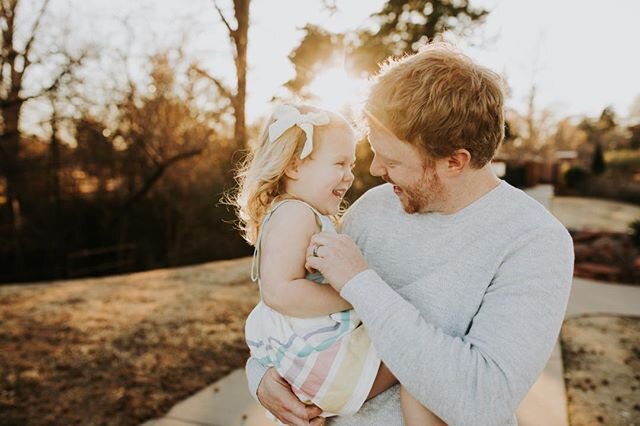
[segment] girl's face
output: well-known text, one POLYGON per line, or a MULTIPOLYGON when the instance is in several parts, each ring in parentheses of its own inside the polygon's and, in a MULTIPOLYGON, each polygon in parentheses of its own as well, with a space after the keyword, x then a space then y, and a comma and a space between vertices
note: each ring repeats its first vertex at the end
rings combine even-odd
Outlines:
POLYGON ((329 215, 337 214, 343 197, 352 184, 354 179, 352 171, 355 163, 355 155, 356 137, 354 132, 348 125, 342 126, 330 126, 324 127, 318 126, 313 130, 316 134, 314 148, 310 156, 299 162, 295 186, 292 190, 293 194, 311 205, 322 214, 329 215))

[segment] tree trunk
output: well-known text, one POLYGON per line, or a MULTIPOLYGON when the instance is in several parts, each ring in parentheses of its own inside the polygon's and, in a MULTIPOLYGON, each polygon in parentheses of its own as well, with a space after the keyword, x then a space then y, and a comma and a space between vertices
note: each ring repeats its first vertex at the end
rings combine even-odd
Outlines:
POLYGON ((4 126, 3 133, 0 137, 0 151, 2 154, 0 164, 1 169, 6 179, 6 184, 7 202, 5 206, 8 210, 9 223, 13 230, 17 232, 20 230, 22 221, 19 213, 20 209, 20 185, 21 181, 24 177, 19 158, 20 150, 20 135, 18 130, 19 112, 23 102, 16 102, 16 103, 1 110, 0 113, 4 126))
POLYGON ((59 121, 54 105, 54 112, 51 121, 52 131, 52 135, 49 148, 50 157, 49 158, 48 173, 49 195, 50 201, 52 208, 52 213, 56 218, 59 211, 60 193, 60 140, 58 136, 59 125, 59 121))
POLYGON ((235 62, 237 78, 237 90, 234 99, 235 120, 234 137, 237 148, 238 147, 247 145, 246 130, 245 105, 246 99, 247 50, 248 40, 250 0, 234 0, 235 14, 237 24, 237 28, 232 34, 234 43, 236 50, 235 62))

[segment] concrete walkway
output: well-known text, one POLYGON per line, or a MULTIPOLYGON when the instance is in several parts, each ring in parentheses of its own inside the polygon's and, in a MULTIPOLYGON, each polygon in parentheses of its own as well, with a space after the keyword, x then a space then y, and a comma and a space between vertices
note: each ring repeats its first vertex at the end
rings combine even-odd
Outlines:
MULTIPOLYGON (((197 425, 220 426, 270 426, 274 424, 264 417, 264 409, 249 395, 243 370, 239 369, 217 382, 174 406, 162 419, 148 421, 144 426, 174 426, 197 425)), ((579 229, 606 230, 621 232, 627 231, 629 222, 640 219, 640 207, 600 200, 581 199, 566 197, 554 198, 549 186, 542 186, 526 191, 552 211, 568 228, 579 229)), ((545 425, 550 426, 567 426, 566 392, 564 382, 560 347, 557 343, 544 371, 518 409, 517 416, 521 426, 545 425)), ((598 282, 575 278, 573 284, 566 318, 592 313, 604 313, 640 315, 640 287, 635 287, 598 282)))
POLYGON ((570 197, 556 197, 551 199, 550 210, 567 228, 573 229, 618 232, 628 232, 630 223, 634 221, 640 220, 640 207, 635 205, 605 200, 570 197))

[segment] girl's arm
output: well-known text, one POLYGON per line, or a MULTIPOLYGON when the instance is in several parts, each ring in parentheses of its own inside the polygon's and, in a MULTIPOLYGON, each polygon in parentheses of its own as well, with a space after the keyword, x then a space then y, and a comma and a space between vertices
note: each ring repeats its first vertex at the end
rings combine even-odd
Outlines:
POLYGON ((312 235, 319 231, 315 213, 303 204, 290 202, 283 205, 274 212, 262 237, 260 276, 262 296, 264 303, 282 314, 300 318, 320 316, 349 309, 351 305, 346 301, 329 285, 323 285, 304 279, 305 273, 306 252, 312 235))

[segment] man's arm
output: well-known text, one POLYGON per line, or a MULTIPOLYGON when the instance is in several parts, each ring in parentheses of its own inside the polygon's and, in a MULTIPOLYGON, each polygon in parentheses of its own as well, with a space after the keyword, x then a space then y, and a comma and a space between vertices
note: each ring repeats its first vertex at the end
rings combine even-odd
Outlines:
POLYGON ((324 418, 320 417, 322 410, 318 407, 314 405, 307 405, 299 401, 291 389, 290 385, 276 372, 274 368, 267 368, 251 357, 247 362, 245 370, 247 375, 250 392, 255 399, 283 423, 296 426, 301 425, 320 426, 325 424, 324 418))
POLYGON ((573 268, 573 245, 566 230, 554 227, 549 229, 540 229, 513 244, 489 287, 467 334, 462 337, 451 336, 424 320, 417 309, 392 289, 372 270, 361 272, 342 288, 341 295, 352 304, 362 319, 381 358, 400 382, 419 400, 447 423, 459 425, 491 425, 509 423, 517 407, 544 368, 558 335, 568 300, 573 268))

